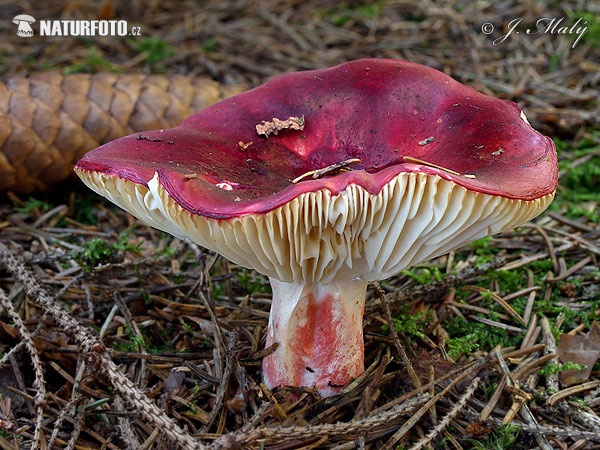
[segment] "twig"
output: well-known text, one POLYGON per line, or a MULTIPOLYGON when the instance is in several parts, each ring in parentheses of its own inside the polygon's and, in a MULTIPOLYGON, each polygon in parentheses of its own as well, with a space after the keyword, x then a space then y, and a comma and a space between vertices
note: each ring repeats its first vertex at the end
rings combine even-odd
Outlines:
POLYGON ((29 353, 32 364, 34 368, 35 376, 35 380, 33 384, 36 390, 34 401, 36 412, 35 426, 32 445, 32 449, 41 446, 41 436, 44 404, 46 403, 46 385, 44 375, 43 368, 38 351, 28 330, 20 316, 2 289, 0 289, 0 302, 19 331, 22 340, 29 353))
MULTIPOLYGON (((549 253, 550 252, 546 251, 533 254, 511 262, 498 269, 499 270, 504 270, 506 271, 515 269, 531 263, 532 262, 545 258, 549 257, 549 253)), ((576 242, 567 242, 554 250, 558 253, 569 250, 577 246, 576 242)))
POLYGON ((58 417, 53 425, 53 430, 50 438, 47 445, 47 449, 52 449, 56 441, 58 434, 63 423, 67 417, 71 409, 79 404, 83 398, 82 394, 76 393, 64 406, 60 411, 58 417))
POLYGON ((451 410, 447 413, 439 424, 423 439, 412 446, 410 450, 420 450, 430 444, 432 440, 436 438, 450 423, 465 406, 467 401, 470 399, 479 385, 480 380, 477 376, 471 383, 465 392, 451 410))
POLYGON ((156 426, 171 440, 178 443, 182 448, 187 449, 200 450, 205 448, 190 435, 178 426, 174 420, 169 417, 160 409, 144 394, 135 385, 131 380, 120 372, 114 362, 107 359, 102 359, 102 368, 116 390, 123 394, 125 399, 136 408, 148 419, 156 426))
POLYGON ((331 174, 335 172, 347 170, 348 166, 362 162, 359 158, 350 158, 352 159, 345 160, 320 169, 317 169, 306 172, 292 180, 292 183, 295 184, 301 181, 310 176, 313 179, 317 179, 326 175, 331 174))
MULTIPOLYGON (((129 418, 121 416, 117 417, 117 427, 123 439, 127 446, 127 449, 133 450, 139 448, 140 446, 139 440, 137 438, 130 423, 129 418)), ((120 395, 116 395, 113 400, 115 407, 119 410, 124 410, 124 405, 122 399, 120 395)))
MULTIPOLYGON (((426 161, 416 158, 408 156, 402 156, 405 161, 433 167, 438 169, 455 175, 473 179, 477 177, 472 174, 462 174, 458 172, 448 168, 426 161)), ((425 145, 426 139, 423 144, 419 141, 419 145, 425 145)), ((427 143, 433 142, 433 138, 432 140, 427 143)))
POLYGON ((588 232, 593 232, 598 230, 584 224, 566 218, 559 214, 555 212, 547 212, 548 216, 564 224, 581 231, 588 232))
POLYGON ((600 380, 591 381, 578 385, 570 387, 555 393, 548 398, 547 403, 551 406, 560 401, 574 394, 590 390, 600 385, 600 380))
MULTIPOLYGON (((136 344, 137 348, 137 351, 143 355, 147 353, 144 347, 145 339, 142 333, 123 299, 119 293, 115 291, 113 298, 125 320, 125 321, 131 332, 140 343, 136 344)), ((140 370, 136 373, 136 380, 139 385, 143 385, 143 381, 146 377, 146 363, 145 359, 142 359, 138 362, 140 370)))
POLYGON ((17 448, 4 438, 5 437, 0 436, 0 448, 3 450, 18 450, 17 448))
POLYGON ((271 439, 281 441, 326 435, 333 436, 342 436, 359 434, 364 431, 373 431, 381 427, 388 426, 390 422, 398 419, 401 415, 409 413, 431 397, 428 393, 419 394, 387 411, 364 418, 344 423, 314 425, 310 426, 275 427, 259 428, 246 433, 233 432, 221 437, 210 446, 211 450, 235 448, 249 442, 255 442, 260 439, 271 439))
POLYGON ((527 331, 522 328, 516 327, 499 322, 484 318, 473 315, 469 315, 468 317, 473 320, 508 331, 519 333, 524 333, 527 331))
POLYGON ((68 335, 75 340, 85 353, 89 355, 92 360, 96 358, 92 355, 103 352, 105 348, 103 344, 94 333, 80 325, 78 321, 69 315, 68 311, 60 304, 42 287, 33 274, 25 265, 25 263, 19 258, 2 243, 0 243, 0 261, 6 268, 10 272, 24 285, 26 294, 40 306, 46 313, 50 315, 59 327, 68 335))
POLYGON ((475 373, 480 369, 482 365, 486 363, 491 359, 490 354, 484 358, 478 361, 460 374, 441 391, 433 397, 414 414, 381 448, 381 450, 389 450, 395 446, 396 444, 418 421, 435 403, 460 382, 469 376, 475 373))
POLYGON ((523 379, 539 366, 548 362, 555 358, 558 355, 550 353, 538 358, 533 359, 530 361, 517 368, 512 374, 513 379, 516 381, 523 379))
POLYGON ((524 320, 523 317, 510 306, 505 299, 504 299, 497 294, 493 292, 488 289, 477 286, 465 286, 461 288, 464 290, 478 292, 488 295, 523 326, 527 325, 524 320))
POLYGON ((588 240, 578 235, 566 232, 562 230, 558 229, 552 229, 553 232, 567 237, 576 241, 579 242, 581 246, 585 248, 589 251, 596 254, 596 255, 600 256, 600 248, 588 240))
POLYGON ((494 392, 492 396, 484 408, 480 413, 479 420, 484 421, 489 417, 494 409, 500 398, 505 388, 508 375, 504 373, 494 392))
POLYGON ((374 282, 373 285, 383 307, 391 334, 397 351, 400 357, 405 365, 411 379, 414 388, 419 388, 421 385, 420 381, 404 349, 399 340, 394 324, 389 307, 387 303, 385 293, 378 282, 374 282))
POLYGON ((75 418, 75 426, 71 433, 71 436, 65 450, 73 450, 75 447, 78 438, 81 432, 82 426, 84 425, 85 413, 86 409, 85 407, 88 402, 84 402, 81 406, 75 418))
POLYGON ((24 341, 20 341, 6 353, 4 354, 0 360, 0 368, 2 368, 10 359, 13 356, 20 350, 24 347, 25 347, 25 343, 24 341))
POLYGON ((545 280, 548 282, 553 282, 562 281, 568 278, 572 275, 580 270, 592 261, 593 257, 589 255, 575 264, 563 273, 555 277, 549 277, 545 280))
POLYGON ((310 44, 296 31, 294 27, 290 26, 278 17, 271 13, 267 9, 261 8, 259 10, 259 15, 267 21, 277 28, 286 35, 297 45, 299 49, 305 52, 311 52, 312 49, 310 44))
MULTIPOLYGON (((538 436, 546 439, 545 436, 558 436, 571 438, 574 440, 583 439, 596 442, 600 442, 600 433, 564 428, 547 426, 533 425, 525 423, 513 422, 513 424, 518 426, 524 431, 533 433, 537 440, 538 436)), ((502 425, 501 421, 495 418, 489 418, 486 422, 496 425, 502 425)), ((474 414, 473 417, 477 417, 474 414)))
POLYGON ((305 123, 305 119, 303 114, 301 117, 292 116, 285 120, 274 118, 270 121, 263 121, 255 127, 258 135, 264 135, 267 139, 270 134, 278 135, 279 131, 288 129, 300 131, 304 129, 305 123))
POLYGON ((553 245, 546 231, 536 224, 529 225, 538 232, 544 241, 548 249, 549 256, 553 261, 553 269, 555 273, 558 273, 558 263, 555 250, 553 245))
POLYGON ((217 416, 221 411, 224 400, 229 387, 229 380, 235 366, 235 359, 234 352, 238 337, 237 332, 230 332, 225 355, 225 366, 223 375, 217 388, 217 392, 215 402, 206 424, 203 428, 203 432, 207 432, 217 416))
POLYGON ((147 450, 151 448, 159 436, 160 432, 158 428, 155 428, 150 435, 143 444, 137 449, 141 450, 147 450))
MULTIPOLYGON (((507 386, 518 386, 518 384, 513 380, 509 369, 505 361, 500 352, 498 347, 493 351, 503 372, 507 375, 506 382, 507 386)), ((526 404, 522 402, 520 409, 520 413, 522 418, 530 425, 535 426, 539 426, 535 418, 526 404)), ((535 438, 538 444, 542 450, 552 450, 552 446, 544 436, 535 434, 535 438)))
POLYGON ((102 339, 104 336, 107 331, 119 308, 119 306, 115 303, 111 309, 104 322, 100 330, 99 335, 102 339))
MULTIPOLYGON (((547 317, 542 317, 540 323, 542 330, 543 340, 546 345, 544 349, 544 354, 556 354, 556 344, 554 336, 553 336, 549 321, 547 317)), ((559 391, 558 375, 555 373, 550 373, 546 375, 546 388, 552 391, 559 391)), ((559 361, 557 357, 549 361, 549 363, 555 363, 559 361)))

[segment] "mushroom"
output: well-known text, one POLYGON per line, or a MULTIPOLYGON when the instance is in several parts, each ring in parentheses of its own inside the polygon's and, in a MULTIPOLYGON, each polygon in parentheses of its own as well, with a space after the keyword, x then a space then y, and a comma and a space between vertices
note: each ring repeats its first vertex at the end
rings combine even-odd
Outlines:
POLYGON ((540 214, 552 202, 557 184, 557 156, 552 140, 531 128, 515 103, 488 97, 429 67, 395 60, 363 59, 331 68, 282 75, 253 90, 234 96, 192 116, 176 128, 145 133, 152 140, 140 140, 134 135, 114 141, 86 154, 75 167, 79 176, 91 188, 150 225, 213 250, 240 265, 269 276, 273 293, 266 343, 276 349, 262 361, 265 385, 314 386, 324 397, 336 393, 364 370, 362 323, 367 282, 385 278, 482 237, 518 226, 540 214), (291 123, 302 117, 302 127, 278 127, 277 134, 257 136, 256 125, 291 123), (238 142, 253 142, 243 152, 238 142))
POLYGON ((32 28, 30 24, 35 22, 35 20, 32 16, 24 14, 20 14, 13 18, 13 23, 18 25, 17 35, 23 37, 32 37, 34 33, 32 28))

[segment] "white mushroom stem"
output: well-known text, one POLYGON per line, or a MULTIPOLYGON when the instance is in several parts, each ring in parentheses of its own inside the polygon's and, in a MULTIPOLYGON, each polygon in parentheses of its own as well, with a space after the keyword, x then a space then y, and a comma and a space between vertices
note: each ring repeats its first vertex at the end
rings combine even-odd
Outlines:
POLYGON ((315 283, 311 284, 287 283, 270 278, 273 294, 266 345, 278 344, 276 350, 263 359, 263 375, 265 383, 270 389, 280 385, 302 386, 314 386, 322 396, 334 395, 364 371, 363 343, 363 314, 367 283, 359 279, 330 282, 326 284, 315 283))

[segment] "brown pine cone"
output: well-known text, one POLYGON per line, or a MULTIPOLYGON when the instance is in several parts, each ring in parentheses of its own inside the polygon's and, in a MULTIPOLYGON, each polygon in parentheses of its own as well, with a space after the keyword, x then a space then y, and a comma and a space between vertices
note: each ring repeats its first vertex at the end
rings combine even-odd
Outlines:
POLYGON ((243 90, 240 86, 223 86, 209 78, 190 78, 178 75, 108 74, 77 74, 65 76, 57 72, 47 72, 25 77, 10 78, 5 84, 0 83, 0 192, 9 190, 20 193, 29 193, 43 191, 71 176, 73 164, 80 159, 84 153, 104 143, 137 131, 172 127, 180 123, 191 114, 243 90))

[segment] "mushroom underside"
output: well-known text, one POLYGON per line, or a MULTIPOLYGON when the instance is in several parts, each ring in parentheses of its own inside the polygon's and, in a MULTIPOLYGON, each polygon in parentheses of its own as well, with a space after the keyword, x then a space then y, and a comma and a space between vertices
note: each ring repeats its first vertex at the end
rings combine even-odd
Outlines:
POLYGON ((514 199, 475 192, 436 175, 418 173, 401 173, 384 186, 378 194, 371 194, 359 185, 351 185, 335 196, 326 189, 302 194, 282 206, 264 214, 249 214, 229 219, 213 219, 191 213, 174 201, 160 183, 157 176, 148 182, 148 187, 112 175, 76 169, 79 175, 88 186, 149 225, 181 238, 187 237, 197 244, 220 253, 233 262, 284 282, 308 283, 360 278, 366 281, 385 279, 413 265, 440 255, 480 238, 513 228, 534 218, 551 203, 554 193, 529 201, 514 199))

